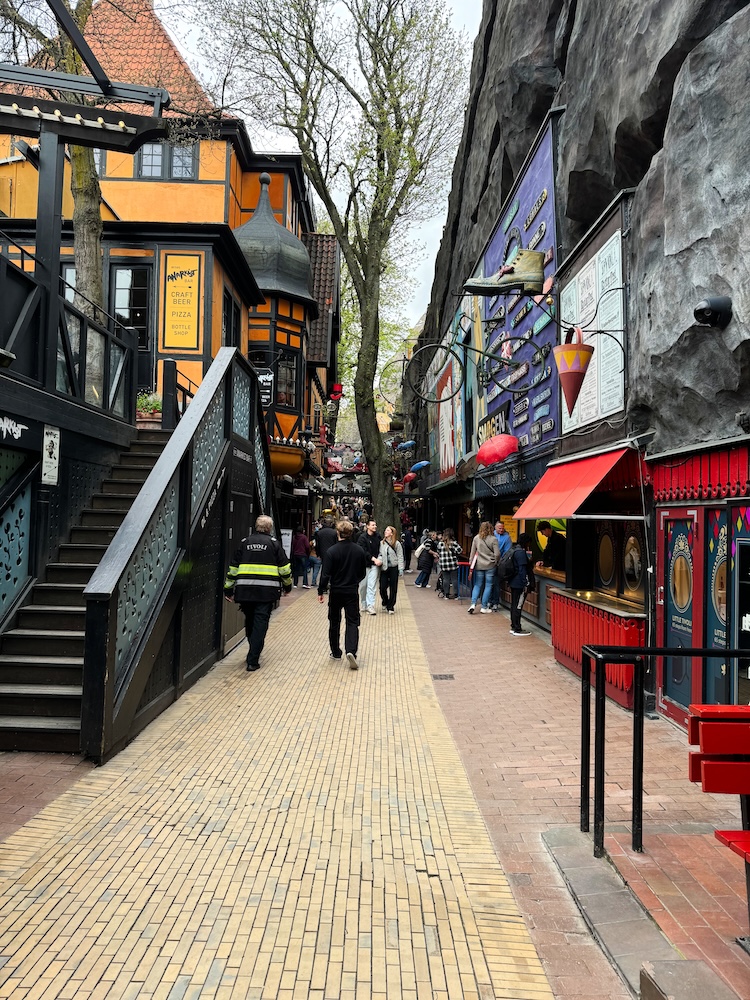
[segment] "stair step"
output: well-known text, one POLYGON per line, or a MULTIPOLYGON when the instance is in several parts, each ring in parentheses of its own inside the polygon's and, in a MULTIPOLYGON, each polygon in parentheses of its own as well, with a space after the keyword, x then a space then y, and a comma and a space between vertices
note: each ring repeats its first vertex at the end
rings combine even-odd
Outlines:
POLYGON ((107 479, 102 484, 102 492, 106 495, 128 496, 131 500, 136 498, 143 484, 143 480, 117 480, 107 479))
POLYGON ((83 657, 38 655, 34 656, 0 653, 0 683, 9 684, 63 684, 82 685, 83 657))
POLYGON ((73 583, 41 583, 34 586, 32 593, 32 601, 33 605, 50 606, 61 606, 81 608, 85 607, 85 602, 83 596, 84 585, 73 583))
POLYGON ((54 630, 22 629, 16 628, 4 632, 0 638, 0 653, 9 655, 40 656, 51 655, 83 657, 85 632, 73 630, 54 630))
POLYGON ((94 564, 98 565, 107 549, 107 544, 91 544, 85 545, 81 544, 63 543, 59 548, 59 559, 61 563, 90 564, 94 564))
POLYGON ((92 512, 98 513, 104 511, 126 515, 132 505, 133 500, 130 496, 111 493, 99 493, 92 496, 92 512))
POLYGON ((37 685, 29 684, 0 684, 0 711, 4 717, 34 717, 42 719, 47 718, 72 718, 80 721, 81 709, 82 686, 76 685, 56 685, 45 683, 37 685))
POLYGON ((56 752, 75 753, 80 751, 80 720, 68 717, 56 718, 44 718, 13 716, 9 717, 1 716, 0 721, 0 750, 34 750, 46 752, 56 752))
POLYGON ((99 509, 87 509, 81 512, 81 527, 87 527, 118 528, 126 515, 128 509, 114 509, 110 507, 99 509))
POLYGON ((70 535, 70 543, 83 545, 100 544, 108 546, 117 531, 117 527, 112 526, 108 527, 99 525, 83 525, 71 528, 70 535))
POLYGON ((111 471, 107 481, 127 481, 143 483, 151 472, 152 467, 147 465, 131 465, 129 466, 114 466, 111 471))
POLYGON ((164 449, 162 445, 156 442, 148 442, 134 441, 130 446, 129 451, 124 453, 132 456, 137 455, 158 460, 164 449))
POLYGON ((74 631, 85 631, 85 606, 77 607, 66 605, 57 606, 31 604, 19 609, 16 620, 17 627, 21 629, 53 631, 57 630, 74 631))
POLYGON ((139 451, 131 452, 124 452, 120 457, 118 468, 147 468, 152 469, 159 457, 161 453, 159 452, 153 454, 149 452, 139 451))
POLYGON ((49 563, 46 568, 46 583, 51 584, 64 584, 68 585, 79 584, 85 587, 99 563, 76 563, 66 562, 64 563, 49 563))
POLYGON ((164 447, 171 436, 172 431, 157 429, 139 429, 137 433, 137 443, 157 443, 164 447))

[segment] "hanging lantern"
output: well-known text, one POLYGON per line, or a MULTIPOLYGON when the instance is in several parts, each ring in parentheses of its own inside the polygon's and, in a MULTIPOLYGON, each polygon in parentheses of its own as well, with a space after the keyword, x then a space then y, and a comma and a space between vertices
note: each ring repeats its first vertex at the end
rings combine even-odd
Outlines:
POLYGON ((593 345, 583 343, 583 335, 580 326, 568 328, 563 343, 553 348, 553 352, 559 375, 559 379, 564 395, 568 414, 571 415, 577 401, 587 369, 594 351, 593 345))
POLYGON ((506 459, 512 454, 518 452, 518 439, 514 435, 506 434, 499 434, 490 438, 481 445, 476 456, 477 464, 489 466, 506 459))

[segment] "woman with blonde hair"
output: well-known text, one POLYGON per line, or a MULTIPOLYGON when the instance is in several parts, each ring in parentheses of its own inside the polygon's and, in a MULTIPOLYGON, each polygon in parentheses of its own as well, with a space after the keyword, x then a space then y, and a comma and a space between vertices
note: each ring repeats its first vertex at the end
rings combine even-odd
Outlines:
POLYGON ((379 556, 382 561, 380 576, 380 594, 384 609, 390 614, 394 614, 399 578, 404 572, 404 557, 402 545, 393 526, 387 526, 381 543, 379 556))
POLYGON ((490 522, 486 521, 481 523, 479 532, 473 539, 470 556, 470 563, 473 583, 470 607, 468 613, 473 614, 481 594, 481 606, 480 613, 492 614, 489 605, 495 573, 500 556, 498 542, 490 522))

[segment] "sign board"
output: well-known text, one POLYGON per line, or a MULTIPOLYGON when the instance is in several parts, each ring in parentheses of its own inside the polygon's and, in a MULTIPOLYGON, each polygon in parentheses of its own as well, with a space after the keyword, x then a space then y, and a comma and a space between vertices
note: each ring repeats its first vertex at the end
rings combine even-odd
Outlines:
POLYGON ((291 528, 281 528, 281 543, 283 548, 287 555, 291 560, 291 555, 292 535, 293 533, 291 528))
POLYGON ((544 253, 544 295, 531 297, 517 293, 480 299, 485 332, 484 349, 509 362, 504 368, 501 361, 483 360, 491 379, 486 390, 486 411, 490 416, 501 410, 508 411, 506 432, 518 437, 520 455, 547 444, 557 436, 558 385, 551 350, 557 342, 553 303, 547 302, 546 293, 551 288, 557 265, 553 149, 553 123, 550 119, 542 129, 501 214, 500 219, 483 257, 482 274, 490 278, 504 264, 511 264, 519 249, 529 249, 544 253))
POLYGON ((167 350, 180 350, 191 351, 200 349, 200 326, 202 275, 202 254, 179 254, 169 253, 164 255, 164 302, 163 347, 167 350))
POLYGON ((275 376, 273 370, 269 368, 257 368, 256 372, 259 383, 260 395, 262 408, 266 410, 272 405, 274 398, 274 388, 275 376))
POLYGON ((60 443, 60 429, 45 424, 43 434, 42 457, 41 482, 47 485, 58 486, 60 443))
POLYGON ((622 262, 622 236, 619 228, 561 289, 560 298, 561 327, 563 331, 575 324, 584 328, 584 342, 594 345, 594 353, 583 381, 580 393, 572 414, 568 415, 564 400, 561 407, 562 417, 562 430, 564 434, 621 411, 625 404, 625 383, 624 322, 622 262), (585 327, 592 329, 588 334, 585 327))

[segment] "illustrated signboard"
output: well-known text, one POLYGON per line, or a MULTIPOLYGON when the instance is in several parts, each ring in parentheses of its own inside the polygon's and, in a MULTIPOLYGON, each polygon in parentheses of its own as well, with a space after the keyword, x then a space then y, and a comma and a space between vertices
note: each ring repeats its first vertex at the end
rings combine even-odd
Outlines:
POLYGON ((541 131, 501 215, 500 222, 483 255, 482 273, 489 278, 504 264, 511 264, 520 249, 529 249, 544 252, 545 294, 533 297, 518 294, 481 298, 480 305, 484 327, 485 349, 508 360, 507 369, 489 360, 484 367, 492 377, 485 395, 488 416, 505 411, 508 415, 506 431, 518 437, 520 453, 531 453, 557 437, 558 386, 551 350, 557 339, 554 302, 548 302, 546 294, 551 289, 556 266, 556 240, 553 151, 553 123, 550 119, 541 131))
POLYGON ((191 351, 200 349, 202 265, 202 254, 179 254, 169 253, 164 255, 164 278, 163 301, 164 316, 163 329, 163 349, 168 350, 191 351))
POLYGON ((562 286, 560 296, 561 331, 575 325, 583 328, 584 342, 594 345, 594 353, 585 376, 573 413, 569 416, 565 404, 561 406, 563 434, 621 411, 625 404, 625 378, 623 282, 622 265, 622 236, 619 228, 575 275, 562 286))

